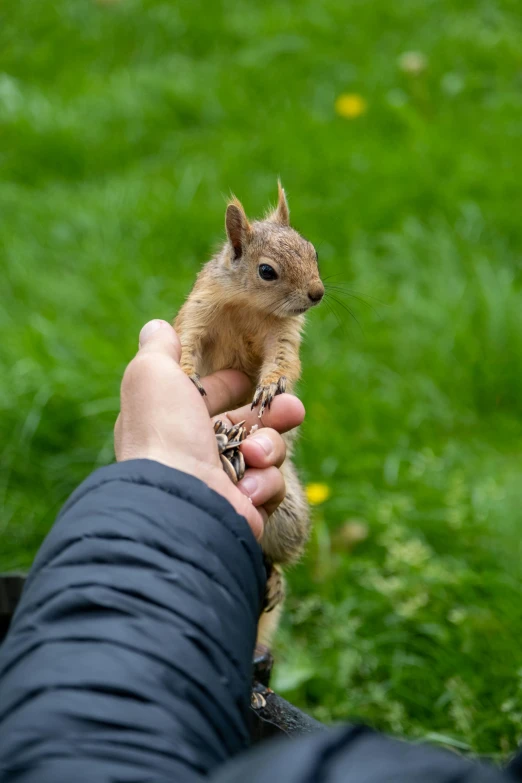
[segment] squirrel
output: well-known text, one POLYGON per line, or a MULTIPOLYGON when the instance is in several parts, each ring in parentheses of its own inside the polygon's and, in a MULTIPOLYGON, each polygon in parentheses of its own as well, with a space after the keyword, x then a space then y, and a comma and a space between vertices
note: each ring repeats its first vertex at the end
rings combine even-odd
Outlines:
MULTIPOLYGON (((191 292, 174 321, 182 346, 181 367, 204 395, 200 377, 222 369, 238 369, 245 373, 256 387, 252 407, 259 406, 259 419, 270 405, 274 396, 293 389, 301 374, 299 352, 306 311, 320 303, 325 291, 319 272, 317 253, 313 245, 291 227, 288 203, 282 185, 278 182, 278 206, 262 220, 249 221, 242 205, 235 197, 228 203, 225 221, 227 241, 202 269, 191 292)), ((281 566, 296 562, 302 553, 309 535, 310 519, 306 497, 291 460, 294 433, 286 433, 284 437, 288 453, 281 470, 286 484, 286 497, 277 510, 269 517, 260 543, 268 566, 267 595, 258 628, 258 643, 268 645, 277 627, 284 597, 284 581, 281 566)))

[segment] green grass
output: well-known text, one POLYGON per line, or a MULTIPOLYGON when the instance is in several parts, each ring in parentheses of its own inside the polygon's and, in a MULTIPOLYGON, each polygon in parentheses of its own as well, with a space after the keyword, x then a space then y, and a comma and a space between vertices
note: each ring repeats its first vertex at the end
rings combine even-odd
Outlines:
POLYGON ((379 728, 497 757, 508 755, 522 735, 522 552, 520 526, 522 519, 522 190, 522 24, 517 0, 403 0, 350 0, 189 1, 131 0, 109 3, 45 0, 5 0, 0 13, 0 247, 2 290, 0 305, 0 570, 27 567, 65 497, 94 468, 112 460, 111 432, 123 368, 134 352, 140 326, 151 317, 173 318, 197 271, 223 234, 224 195, 233 190, 256 216, 274 199, 277 174, 287 189, 295 225, 319 247, 323 275, 356 295, 331 292, 352 310, 359 324, 332 299, 341 323, 326 305, 310 315, 303 353, 304 375, 300 391, 308 410, 297 459, 305 480, 327 483, 332 497, 315 511, 315 527, 307 558, 291 574, 287 615, 279 637, 276 688, 326 721, 359 717, 379 728), (335 115, 334 101, 343 92, 359 93, 367 102, 367 112, 353 121, 335 115), (408 49, 423 52, 428 66, 418 76, 403 72, 398 59, 408 49), (353 543, 354 519, 368 535, 353 543))

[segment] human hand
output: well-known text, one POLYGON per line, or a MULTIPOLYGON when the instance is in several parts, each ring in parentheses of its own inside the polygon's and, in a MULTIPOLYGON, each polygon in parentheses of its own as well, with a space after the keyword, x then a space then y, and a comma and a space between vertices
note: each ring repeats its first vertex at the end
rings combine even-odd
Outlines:
POLYGON ((229 501, 236 511, 246 518, 256 538, 260 539, 265 521, 285 497, 284 481, 279 469, 285 457, 285 443, 279 434, 300 425, 304 417, 304 406, 295 396, 284 394, 274 399, 270 410, 264 414, 262 428, 245 440, 240 447, 248 467, 243 478, 235 487, 224 472, 219 458, 212 422, 218 418, 228 424, 234 424, 245 419, 247 429, 259 422, 256 411, 251 411, 249 405, 230 411, 238 402, 247 398, 251 391, 250 380, 237 370, 221 370, 202 380, 207 394, 204 399, 179 365, 181 354, 180 341, 173 328, 166 321, 154 320, 144 326, 140 334, 140 349, 125 371, 121 389, 121 410, 115 426, 115 451, 117 461, 142 458, 154 460, 199 478, 229 501))

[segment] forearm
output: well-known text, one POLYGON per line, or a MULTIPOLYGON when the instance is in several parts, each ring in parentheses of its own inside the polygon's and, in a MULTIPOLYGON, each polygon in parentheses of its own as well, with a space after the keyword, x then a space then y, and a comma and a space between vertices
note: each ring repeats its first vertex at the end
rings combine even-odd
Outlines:
POLYGON ((276 335, 272 335, 265 347, 265 356, 260 375, 260 384, 265 385, 276 382, 283 376, 286 380, 286 390, 291 391, 300 376, 301 366, 299 357, 300 341, 299 330, 293 324, 276 335))
POLYGON ((8 637, 0 652, 0 767, 2 780, 32 781, 133 780, 197 780, 248 744, 245 716, 248 708, 252 653, 264 580, 260 551, 244 519, 238 516, 226 501, 193 478, 152 462, 136 461, 106 468, 90 477, 72 496, 38 554, 8 637))

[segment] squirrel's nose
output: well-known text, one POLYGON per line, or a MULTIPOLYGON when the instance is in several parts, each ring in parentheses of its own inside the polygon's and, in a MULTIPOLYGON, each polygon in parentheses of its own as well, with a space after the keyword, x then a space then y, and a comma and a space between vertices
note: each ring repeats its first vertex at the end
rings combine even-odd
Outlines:
POLYGON ((313 285, 309 290, 308 297, 313 304, 318 303, 323 298, 325 290, 323 284, 319 281, 318 283, 313 285))

